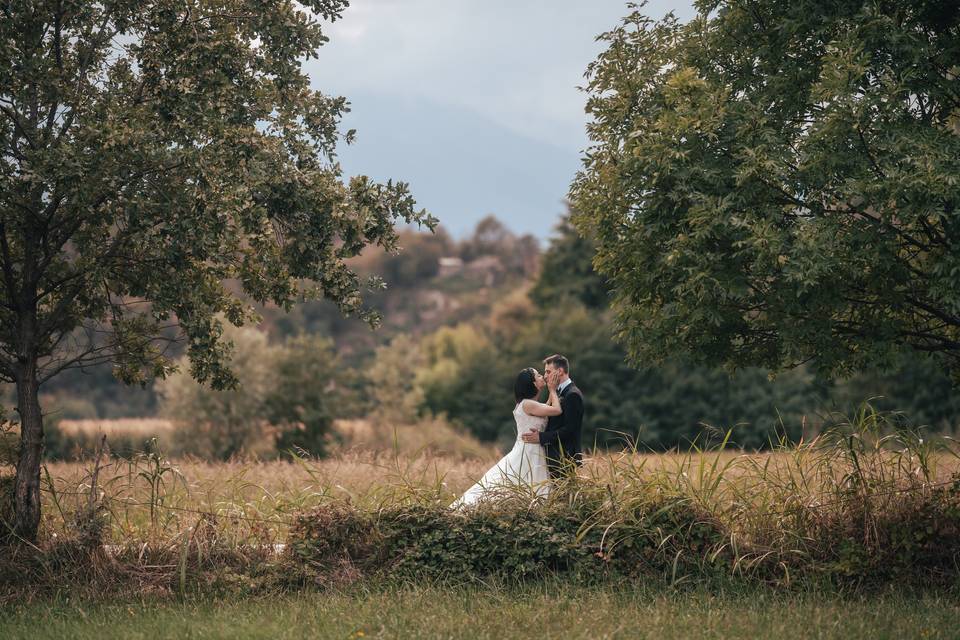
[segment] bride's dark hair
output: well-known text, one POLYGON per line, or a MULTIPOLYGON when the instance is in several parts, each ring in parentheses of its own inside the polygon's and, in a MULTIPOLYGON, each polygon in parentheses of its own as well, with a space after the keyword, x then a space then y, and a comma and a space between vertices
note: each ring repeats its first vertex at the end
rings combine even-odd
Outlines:
POLYGON ((514 387, 515 398, 518 405, 522 400, 532 398, 536 396, 538 392, 535 382, 536 370, 531 367, 521 370, 516 379, 514 387))

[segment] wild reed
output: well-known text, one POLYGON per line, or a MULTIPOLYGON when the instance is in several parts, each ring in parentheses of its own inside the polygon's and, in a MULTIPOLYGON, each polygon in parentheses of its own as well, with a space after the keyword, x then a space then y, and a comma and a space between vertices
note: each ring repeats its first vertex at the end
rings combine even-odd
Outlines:
MULTIPOLYGON (((905 576, 948 581, 960 576, 960 460, 953 440, 926 437, 894 414, 883 414, 866 405, 851 417, 837 416, 818 438, 798 445, 776 441, 764 453, 729 450, 725 441, 665 454, 644 454, 635 448, 590 456, 575 476, 561 482, 545 501, 524 487, 469 512, 451 512, 447 506, 493 462, 495 457, 465 459, 423 451, 413 453, 352 451, 327 459, 298 458, 291 461, 236 460, 215 464, 193 459, 169 460, 157 449, 101 463, 51 463, 44 468, 43 542, 35 553, 37 575, 65 565, 48 559, 71 548, 96 560, 101 571, 137 576, 138 582, 173 592, 201 582, 318 581, 323 584, 375 574, 479 577, 500 572, 522 579, 557 572, 606 578, 655 572, 678 581, 699 576, 731 575, 785 584, 802 575, 825 575, 834 580, 873 581, 905 576), (94 516, 102 520, 95 546, 89 536, 78 544, 77 525, 94 516)), ((16 570, 9 555, 6 571, 17 589, 16 570)))

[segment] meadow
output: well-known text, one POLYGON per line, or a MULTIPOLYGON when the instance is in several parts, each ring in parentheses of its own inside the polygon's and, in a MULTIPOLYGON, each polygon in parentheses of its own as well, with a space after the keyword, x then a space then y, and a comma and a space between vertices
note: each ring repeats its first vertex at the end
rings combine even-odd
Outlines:
POLYGON ((768 589, 672 589, 656 582, 615 589, 575 587, 561 581, 508 588, 492 585, 446 587, 407 585, 381 585, 330 592, 299 592, 260 597, 175 600, 117 600, 90 602, 62 600, 0 610, 0 626, 9 640, 141 638, 251 638, 293 639, 307 637, 352 639, 371 638, 582 639, 627 638, 665 640, 746 638, 899 640, 909 638, 944 640, 956 638, 960 601, 956 596, 897 592, 864 595, 815 592, 784 592, 768 589))
MULTIPOLYGON (((18 547, 0 562, 0 624, 10 637, 292 637, 306 630, 322 637, 759 637, 957 637, 960 536, 960 456, 952 439, 929 437, 867 407, 800 446, 782 442, 761 453, 727 448, 722 440, 680 452, 650 453, 631 448, 595 453, 544 502, 522 487, 469 513, 451 513, 446 506, 482 474, 499 454, 491 447, 458 452, 424 447, 423 429, 395 430, 391 450, 345 446, 330 457, 216 462, 167 458, 161 450, 48 464, 44 468, 42 543, 33 548, 18 547)), ((366 424, 351 424, 354 434, 363 434, 366 424)))

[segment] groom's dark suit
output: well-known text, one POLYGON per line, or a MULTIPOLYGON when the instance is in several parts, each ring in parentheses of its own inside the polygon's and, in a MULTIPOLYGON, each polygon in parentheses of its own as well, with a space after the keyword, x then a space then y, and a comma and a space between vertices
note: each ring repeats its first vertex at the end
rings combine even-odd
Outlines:
POLYGON ((540 434, 540 442, 544 447, 551 478, 556 478, 564 474, 564 466, 572 460, 577 465, 581 464, 581 436, 584 411, 584 401, 582 393, 572 381, 559 393, 562 415, 549 417, 546 427, 540 434))

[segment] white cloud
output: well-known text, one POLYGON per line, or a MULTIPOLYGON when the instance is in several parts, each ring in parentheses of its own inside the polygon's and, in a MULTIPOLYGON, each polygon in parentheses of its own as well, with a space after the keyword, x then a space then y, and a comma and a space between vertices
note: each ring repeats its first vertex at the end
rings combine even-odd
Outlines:
MULTIPOLYGON (((584 69, 602 48, 595 35, 615 27, 627 10, 625 0, 353 0, 341 19, 326 28, 331 40, 307 66, 315 86, 326 93, 347 96, 355 107, 342 126, 359 130, 356 144, 339 150, 347 174, 363 173, 380 180, 390 178, 408 180, 418 203, 439 217, 443 225, 458 235, 468 233, 480 218, 491 212, 501 217, 513 230, 547 237, 563 207, 563 199, 579 164, 580 151, 585 145, 585 96, 575 88, 582 83, 584 69)), ((665 0, 655 0, 646 6, 650 15, 661 15, 671 8, 665 0)), ((690 4, 682 4, 676 13, 692 16, 690 4)))
MULTIPOLYGON (((576 89, 586 66, 600 50, 594 36, 614 26, 627 9, 623 0, 354 0, 341 19, 328 28, 331 41, 320 53, 319 61, 311 61, 310 72, 317 86, 329 92, 350 96, 357 93, 416 98, 469 109, 516 132, 567 147, 579 147, 583 141, 584 95, 576 89)), ((674 4, 660 1, 647 5, 650 14, 662 14, 674 4)), ((680 4, 678 10, 690 14, 689 4, 680 4)))

